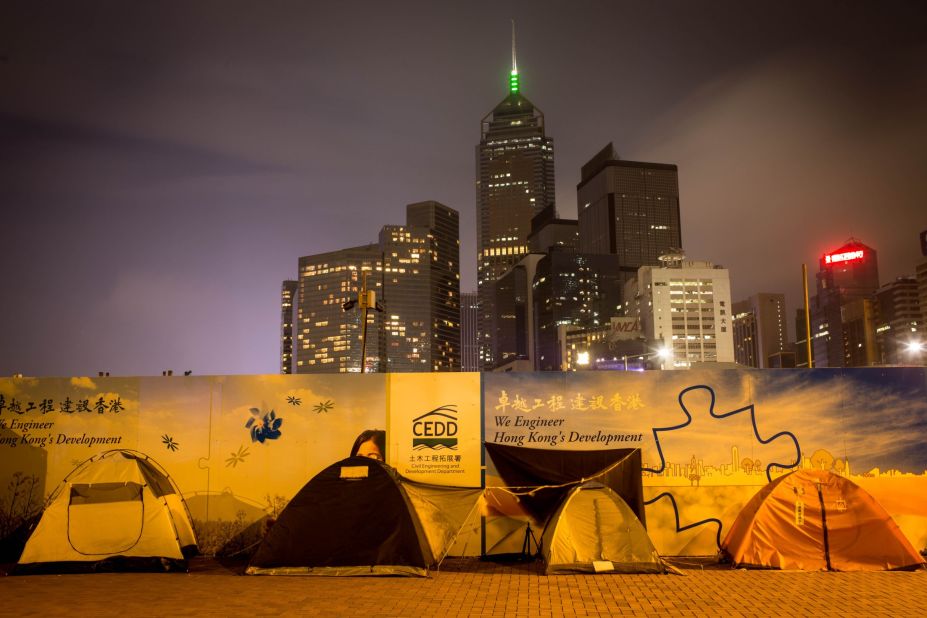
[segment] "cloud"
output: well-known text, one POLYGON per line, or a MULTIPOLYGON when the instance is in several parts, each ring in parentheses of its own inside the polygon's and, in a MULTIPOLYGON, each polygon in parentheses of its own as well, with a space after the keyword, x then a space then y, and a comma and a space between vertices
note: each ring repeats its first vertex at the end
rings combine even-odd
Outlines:
POLYGON ((923 445, 923 435, 927 427, 927 403, 924 399, 925 386, 921 385, 920 390, 906 388, 900 373, 878 373, 879 381, 873 380, 875 369, 865 369, 866 373, 819 370, 811 374, 804 372, 783 372, 774 380, 768 380, 759 389, 758 401, 762 410, 761 418, 774 419, 797 434, 804 454, 809 455, 822 447, 838 457, 849 456, 852 469, 860 471, 878 466, 883 469, 894 468, 906 472, 921 473, 927 465, 927 450, 923 445))
POLYGON ((70 380, 70 384, 78 388, 86 389, 91 390, 95 390, 97 387, 95 383, 91 378, 87 377, 71 377, 70 380))

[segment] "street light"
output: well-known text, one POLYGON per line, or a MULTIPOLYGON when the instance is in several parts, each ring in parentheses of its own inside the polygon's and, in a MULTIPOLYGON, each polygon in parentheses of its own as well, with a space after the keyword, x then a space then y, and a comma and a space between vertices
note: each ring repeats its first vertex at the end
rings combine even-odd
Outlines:
POLYGON ((376 295, 375 291, 367 289, 367 280, 368 272, 363 273, 362 287, 356 299, 351 299, 342 304, 343 311, 348 312, 356 306, 362 309, 363 317, 362 316, 363 323, 361 339, 361 373, 365 373, 366 359, 366 346, 368 314, 370 309, 374 309, 379 312, 383 312, 384 309, 380 302, 376 300, 376 295))
POLYGON ((921 363, 922 354, 927 347, 922 341, 912 339, 905 343, 905 352, 909 357, 909 362, 913 365, 920 365, 921 363))
MULTIPOLYGON (((664 362, 673 358, 673 350, 666 346, 661 346, 658 350, 642 354, 622 355, 621 359, 623 363, 625 372, 629 370, 628 360, 636 360, 640 361, 642 368, 646 369, 644 362, 646 359, 650 359, 656 357, 660 358, 664 362)), ((661 364, 661 369, 664 368, 661 364)))

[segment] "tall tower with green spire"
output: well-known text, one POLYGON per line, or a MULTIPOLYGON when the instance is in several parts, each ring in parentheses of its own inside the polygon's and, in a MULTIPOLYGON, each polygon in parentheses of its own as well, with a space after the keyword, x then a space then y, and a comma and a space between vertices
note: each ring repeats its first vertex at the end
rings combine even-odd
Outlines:
POLYGON ((477 187, 478 299, 479 303, 478 330, 480 361, 484 370, 491 370, 498 361, 496 350, 496 323, 495 282, 528 252, 527 239, 531 229, 531 219, 555 201, 553 139, 545 135, 544 116, 521 92, 521 84, 516 62, 514 22, 512 28, 512 68, 509 75, 507 96, 481 121, 481 138, 477 148, 477 187))

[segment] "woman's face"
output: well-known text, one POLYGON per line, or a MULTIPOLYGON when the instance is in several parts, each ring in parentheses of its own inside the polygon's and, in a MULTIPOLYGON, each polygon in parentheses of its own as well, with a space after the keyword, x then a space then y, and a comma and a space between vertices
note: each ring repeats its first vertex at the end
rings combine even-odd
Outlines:
POLYGON ((370 439, 360 444, 357 452, 357 456, 372 458, 382 462, 384 460, 383 455, 380 449, 373 439, 370 439))

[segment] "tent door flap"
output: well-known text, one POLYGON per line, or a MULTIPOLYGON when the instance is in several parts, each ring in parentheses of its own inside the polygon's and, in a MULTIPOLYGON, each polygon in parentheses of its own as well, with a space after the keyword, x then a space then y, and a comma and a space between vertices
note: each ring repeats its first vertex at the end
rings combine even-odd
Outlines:
POLYGON ((68 509, 68 540, 75 551, 87 555, 103 555, 118 554, 129 550, 137 543, 141 536, 144 523, 143 487, 138 483, 122 483, 72 484, 68 509))

